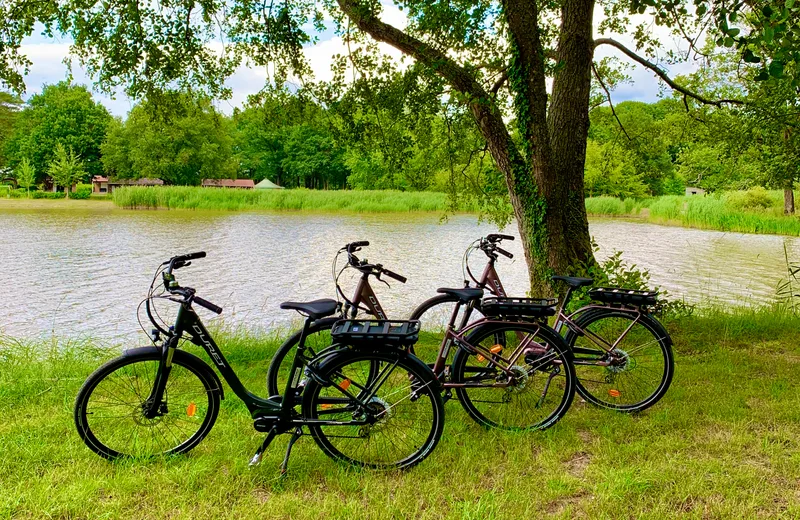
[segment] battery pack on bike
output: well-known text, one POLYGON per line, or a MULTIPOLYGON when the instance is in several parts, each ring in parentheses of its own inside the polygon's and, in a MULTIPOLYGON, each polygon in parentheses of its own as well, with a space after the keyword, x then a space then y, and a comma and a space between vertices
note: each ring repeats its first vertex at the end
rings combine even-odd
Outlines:
POLYGON ((355 346, 380 344, 392 347, 409 347, 416 343, 419 337, 420 324, 419 320, 341 320, 335 323, 331 331, 331 337, 336 342, 355 346))

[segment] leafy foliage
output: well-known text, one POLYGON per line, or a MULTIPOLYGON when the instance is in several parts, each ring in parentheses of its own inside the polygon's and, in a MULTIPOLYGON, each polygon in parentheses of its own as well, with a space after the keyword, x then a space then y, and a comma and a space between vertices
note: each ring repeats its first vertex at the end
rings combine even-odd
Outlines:
POLYGON ((158 178, 169 184, 198 185, 206 178, 234 178, 237 170, 237 163, 233 155, 233 143, 228 120, 216 111, 210 101, 203 97, 198 98, 188 95, 173 95, 171 99, 171 111, 167 114, 155 112, 148 103, 136 105, 124 123, 119 121, 112 123, 106 140, 102 147, 102 162, 107 173, 118 178, 158 178))
POLYGON ((15 177, 19 186, 29 192, 31 187, 35 185, 36 179, 36 175, 34 167, 27 158, 23 158, 20 162, 15 170, 15 177))
POLYGON ((85 176, 85 170, 82 162, 71 147, 67 150, 62 143, 58 143, 56 146, 54 159, 48 167, 47 172, 53 180, 54 184, 64 188, 66 198, 69 198, 70 191, 75 183, 85 176))
MULTIPOLYGON (((11 167, 15 168, 24 157, 29 159, 38 175, 43 175, 54 158, 57 144, 72 150, 84 161, 86 174, 97 175, 102 174, 102 165, 100 161, 100 147, 106 135, 106 128, 112 119, 105 107, 93 100, 91 94, 85 87, 73 85, 67 82, 61 82, 55 85, 45 85, 41 94, 33 95, 19 114, 13 128, 13 132, 6 144, 6 153, 11 167)), ((38 177, 36 182, 42 182, 42 178, 38 177)))

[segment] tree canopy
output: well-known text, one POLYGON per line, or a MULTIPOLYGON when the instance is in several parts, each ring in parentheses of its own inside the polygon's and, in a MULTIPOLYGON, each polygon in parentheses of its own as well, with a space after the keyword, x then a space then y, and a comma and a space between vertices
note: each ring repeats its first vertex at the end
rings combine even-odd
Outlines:
POLYGON ((55 85, 46 85, 40 94, 33 95, 18 115, 11 135, 6 142, 5 151, 10 166, 14 168, 25 158, 29 159, 37 174, 37 183, 41 181, 54 157, 57 146, 61 145, 71 150, 81 158, 87 175, 102 175, 103 167, 100 161, 100 146, 105 138, 107 126, 112 119, 105 107, 94 101, 91 94, 84 86, 72 85, 67 82, 61 82, 55 85))

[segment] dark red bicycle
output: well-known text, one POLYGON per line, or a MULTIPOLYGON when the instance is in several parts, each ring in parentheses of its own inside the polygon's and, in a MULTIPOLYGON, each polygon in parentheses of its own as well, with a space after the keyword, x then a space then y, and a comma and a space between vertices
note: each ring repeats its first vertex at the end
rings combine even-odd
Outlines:
MULTIPOLYGON (((342 298, 337 315, 314 320, 309 324, 305 341, 305 357, 310 359, 332 345, 330 332, 334 324, 341 319, 354 319, 361 311, 380 320, 387 320, 386 315, 370 283, 370 277, 385 283, 381 277, 385 276, 403 283, 407 282, 406 278, 385 268, 380 264, 373 264, 359 258, 354 254, 370 244, 367 240, 347 244, 337 252, 332 267, 332 272, 338 296, 342 298), (339 280, 344 272, 350 269, 355 269, 361 273, 360 277, 352 298, 347 298, 340 285, 339 280), (347 262, 340 270, 337 265, 339 257, 343 254, 347 254, 347 262)), ((267 377, 267 389, 270 395, 279 395, 286 385, 291 373, 295 388, 302 377, 302 366, 292 374, 293 354, 302 336, 302 331, 297 331, 278 348, 269 365, 267 377)))
MULTIPOLYGON (((588 291, 593 302, 572 312, 565 311, 570 299, 576 289, 593 285, 593 279, 562 276, 552 278, 564 283, 567 289, 555 315, 552 327, 563 336, 570 349, 577 378, 576 392, 585 400, 599 406, 626 412, 641 411, 653 405, 661 399, 670 386, 674 371, 672 340, 664 327, 651 313, 657 302, 657 292, 597 287, 588 291)), ((465 305, 451 294, 440 294, 425 301, 412 313, 410 319, 420 320, 428 337, 435 336, 435 342, 425 341, 414 346, 414 353, 432 367, 439 356, 438 345, 454 315, 462 312, 458 322, 465 323, 482 318, 486 313, 481 300, 476 298, 465 305)), ((513 259, 512 254, 499 246, 505 240, 515 240, 511 235, 491 234, 474 242, 467 249, 464 256, 465 287, 470 287, 470 279, 475 288, 487 291, 499 299, 507 296, 495 267, 500 255, 513 259), (488 260, 479 279, 475 277, 469 267, 469 256, 477 250, 483 251, 488 260)), ((498 337, 495 343, 502 344, 498 337)))

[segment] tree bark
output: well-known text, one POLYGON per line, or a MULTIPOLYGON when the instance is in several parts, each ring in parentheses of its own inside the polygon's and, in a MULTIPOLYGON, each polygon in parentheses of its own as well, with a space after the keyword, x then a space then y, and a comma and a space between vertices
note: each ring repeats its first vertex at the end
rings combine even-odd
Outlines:
POLYGON ((791 180, 789 180, 784 188, 784 215, 794 215, 795 211, 795 204, 793 188, 794 182, 791 180))

